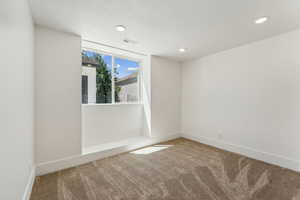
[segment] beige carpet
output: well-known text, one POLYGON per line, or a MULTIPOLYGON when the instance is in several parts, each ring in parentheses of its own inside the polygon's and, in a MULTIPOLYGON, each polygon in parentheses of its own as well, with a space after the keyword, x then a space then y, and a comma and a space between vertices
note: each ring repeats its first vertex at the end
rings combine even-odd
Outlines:
POLYGON ((36 179, 32 195, 31 200, 300 200, 300 174, 295 172, 214 148, 208 146, 184 139, 179 139, 131 153, 127 153, 97 161, 84 165, 43 176, 36 179))

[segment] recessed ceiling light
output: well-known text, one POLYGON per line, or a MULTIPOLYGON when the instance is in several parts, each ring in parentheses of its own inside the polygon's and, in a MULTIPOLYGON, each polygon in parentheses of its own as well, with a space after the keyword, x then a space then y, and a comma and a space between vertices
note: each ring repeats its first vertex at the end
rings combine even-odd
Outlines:
POLYGON ((122 32, 126 30, 126 27, 122 25, 116 25, 115 28, 117 31, 122 32))
POLYGON ((262 17, 255 20, 256 25, 257 24, 260 24, 265 23, 268 19, 268 17, 262 17))
POLYGON ((184 48, 179 48, 179 52, 186 52, 186 49, 184 48))

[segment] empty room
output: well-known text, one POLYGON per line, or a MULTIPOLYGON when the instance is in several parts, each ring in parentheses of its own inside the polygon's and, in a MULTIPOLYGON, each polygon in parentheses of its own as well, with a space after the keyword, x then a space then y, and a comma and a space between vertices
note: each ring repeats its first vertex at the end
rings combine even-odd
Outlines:
POLYGON ((0 0, 0 159, 0 200, 300 200, 300 0, 86 0, 0 0))

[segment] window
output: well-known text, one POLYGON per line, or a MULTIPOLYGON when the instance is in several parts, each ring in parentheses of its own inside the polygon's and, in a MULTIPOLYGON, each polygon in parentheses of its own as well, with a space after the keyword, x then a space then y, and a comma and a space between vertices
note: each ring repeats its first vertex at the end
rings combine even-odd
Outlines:
POLYGON ((114 56, 115 70, 115 101, 118 102, 137 102, 139 99, 139 63, 137 62, 126 59, 115 57, 114 56))
POLYGON ((82 52, 82 104, 103 104, 126 103, 135 103, 139 102, 140 98, 140 67, 139 62, 126 58, 118 57, 120 56, 109 55, 97 52, 98 51, 84 49, 82 52))

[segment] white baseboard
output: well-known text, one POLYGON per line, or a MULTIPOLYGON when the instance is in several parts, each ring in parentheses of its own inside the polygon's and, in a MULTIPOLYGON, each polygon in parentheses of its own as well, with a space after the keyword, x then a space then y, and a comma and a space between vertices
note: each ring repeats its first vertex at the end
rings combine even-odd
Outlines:
POLYGON ((182 134, 182 137, 212 146, 225 150, 236 153, 258 160, 275 165, 285 168, 300 172, 300 162, 283 156, 277 155, 270 153, 259 151, 254 149, 239 145, 227 143, 223 141, 213 139, 205 137, 200 136, 196 136, 196 137, 190 134, 182 134))
POLYGON ((33 166, 29 177, 28 182, 26 186, 24 194, 22 200, 30 200, 30 198, 34 182, 35 178, 35 167, 33 166))
MULTIPOLYGON (((218 140, 210 138, 199 136, 196 137, 191 134, 176 134, 163 137, 151 137, 153 138, 146 137, 142 138, 131 143, 125 144, 121 146, 115 146, 110 149, 104 149, 97 151, 86 151, 84 154, 50 162, 38 164, 36 168, 36 173, 38 176, 64 169, 76 166, 107 157, 130 151, 150 145, 182 137, 215 147, 232 152, 237 153, 258 160, 279 166, 285 168, 300 172, 300 162, 283 156, 277 155, 271 153, 259 151, 254 149, 239 145, 233 144, 218 140)), ((26 191, 32 189, 29 185, 26 191)), ((23 200, 27 200, 24 195, 23 200)), ((33 184, 34 177, 31 179, 33 184)))
MULTIPOLYGON (((100 159, 111 156, 130 151, 150 145, 151 145, 169 140, 175 139, 181 137, 180 134, 173 134, 175 135, 170 135, 163 137, 144 137, 127 144, 123 144, 122 146, 114 146, 111 148, 106 148, 106 150, 94 151, 95 148, 93 148, 93 151, 86 151, 81 155, 66 158, 59 160, 42 163, 38 164, 36 168, 36 173, 38 176, 46 174, 64 169, 76 166, 83 164, 100 159)), ((122 142, 119 143, 122 144, 122 142)), ((101 147, 98 148, 101 149, 101 147)))

